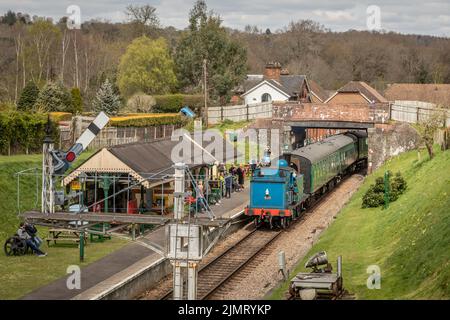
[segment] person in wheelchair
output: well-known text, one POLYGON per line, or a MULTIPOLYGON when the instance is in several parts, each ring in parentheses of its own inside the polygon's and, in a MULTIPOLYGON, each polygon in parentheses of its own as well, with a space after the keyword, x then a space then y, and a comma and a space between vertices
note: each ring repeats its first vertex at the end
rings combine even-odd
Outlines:
POLYGON ((31 240, 35 242, 36 247, 40 247, 43 241, 37 234, 38 230, 37 229, 33 224, 25 222, 24 227, 26 232, 30 235, 31 239, 31 240))
POLYGON ((19 238, 25 241, 28 247, 30 247, 34 253, 40 257, 43 257, 47 255, 46 253, 42 251, 36 246, 36 242, 33 240, 31 235, 27 232, 26 228, 26 224, 22 222, 19 227, 17 234, 19 238))

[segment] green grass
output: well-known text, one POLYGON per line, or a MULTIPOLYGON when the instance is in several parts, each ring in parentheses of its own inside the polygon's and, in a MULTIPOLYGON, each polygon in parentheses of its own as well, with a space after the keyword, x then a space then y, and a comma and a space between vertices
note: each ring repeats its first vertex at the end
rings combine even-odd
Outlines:
MULTIPOLYGON (((47 257, 41 258, 31 255, 20 257, 6 257, 3 251, 4 241, 18 230, 19 219, 17 215, 17 181, 14 173, 22 170, 41 166, 42 155, 32 155, 0 156, 0 243, 1 247, 0 260, 0 299, 16 299, 30 292, 39 287, 49 283, 64 275, 68 266, 72 264, 79 264, 79 250, 75 245, 64 247, 44 246, 43 250, 49 253, 47 257)), ((36 177, 31 175, 21 177, 20 184, 21 211, 40 207, 40 194, 36 200, 36 177)), ((87 244, 85 252, 85 261, 81 266, 91 263, 123 246, 126 242, 120 239, 113 239, 100 243, 87 244)), ((73 166, 75 167, 90 156, 93 152, 84 152, 73 166)), ((45 238, 47 229, 43 227, 38 227, 40 236, 45 238)), ((38 175, 38 184, 40 188, 41 179, 38 175)))
MULTIPOLYGON (((421 152, 421 160, 419 160, 417 151, 408 152, 392 159, 367 178, 363 185, 353 196, 349 203, 341 212, 334 223, 321 236, 319 240, 291 273, 292 276, 299 272, 305 272, 304 264, 311 255, 322 250, 327 251, 330 261, 336 269, 337 255, 343 255, 343 267, 344 287, 359 299, 450 299, 449 283, 450 277, 449 255, 450 251, 450 151, 442 152, 436 146, 437 156, 430 161, 425 151, 421 152), (408 188, 396 202, 392 202, 387 210, 379 208, 361 209, 362 197, 376 177, 382 176, 387 168, 394 172, 401 171, 408 183, 408 188), (366 271, 370 265, 378 265, 381 270, 381 289, 367 289, 366 282, 369 275, 366 271)), ((269 299, 283 299, 289 283, 285 282, 271 293, 269 299)))

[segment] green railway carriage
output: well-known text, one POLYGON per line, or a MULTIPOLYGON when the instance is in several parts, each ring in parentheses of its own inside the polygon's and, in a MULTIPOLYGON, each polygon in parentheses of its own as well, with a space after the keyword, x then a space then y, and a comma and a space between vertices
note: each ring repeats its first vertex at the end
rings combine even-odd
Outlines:
POLYGON ((290 155, 290 162, 300 173, 304 175, 304 192, 308 194, 315 193, 334 178, 343 174, 353 165, 358 161, 358 143, 359 139, 355 136, 347 135, 337 135, 325 139, 322 141, 293 151, 290 155))

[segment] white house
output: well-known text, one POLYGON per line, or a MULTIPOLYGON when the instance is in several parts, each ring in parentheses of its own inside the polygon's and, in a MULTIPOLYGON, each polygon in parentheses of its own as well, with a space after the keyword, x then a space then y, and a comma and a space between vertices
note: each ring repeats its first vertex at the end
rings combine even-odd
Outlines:
POLYGON ((268 63, 265 68, 265 71, 263 75, 248 75, 246 80, 239 86, 235 89, 235 93, 240 95, 244 100, 246 104, 254 104, 263 102, 280 101, 294 101, 311 102, 311 92, 305 75, 289 75, 288 70, 282 70, 280 63, 268 63))

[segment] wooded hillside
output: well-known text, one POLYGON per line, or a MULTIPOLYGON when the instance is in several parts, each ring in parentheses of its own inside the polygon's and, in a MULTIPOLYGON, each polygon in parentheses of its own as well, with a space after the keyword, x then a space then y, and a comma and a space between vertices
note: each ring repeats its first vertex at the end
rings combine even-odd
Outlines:
MULTIPOLYGON (((153 40, 163 37, 173 62, 178 84, 171 92, 201 93, 201 59, 207 58, 211 69, 207 76, 212 98, 221 96, 223 101, 237 82, 241 81, 246 73, 262 73, 265 64, 269 61, 278 61, 293 74, 305 74, 316 81, 326 89, 334 90, 351 80, 365 81, 382 90, 386 83, 399 82, 434 83, 450 83, 450 39, 417 35, 403 35, 395 33, 376 33, 361 31, 333 32, 312 21, 291 22, 282 30, 262 30, 257 26, 247 26, 244 31, 225 29, 222 25, 218 13, 210 14, 203 1, 197 1, 189 16, 189 27, 185 30, 177 30, 173 27, 161 28, 155 10, 149 13, 154 19, 149 22, 129 9, 130 21, 122 23, 113 23, 90 21, 82 24, 81 30, 68 30, 65 16, 56 22, 13 12, 3 13, 0 25, 0 101, 17 101, 23 88, 30 80, 42 87, 46 82, 60 80, 68 88, 79 88, 85 101, 90 101, 107 77, 116 84, 121 58, 133 40, 144 35, 153 40), (212 44, 198 49, 199 38, 212 44), (230 54, 224 54, 222 50, 229 50, 230 54)), ((90 102, 85 109, 90 109, 90 102)))

